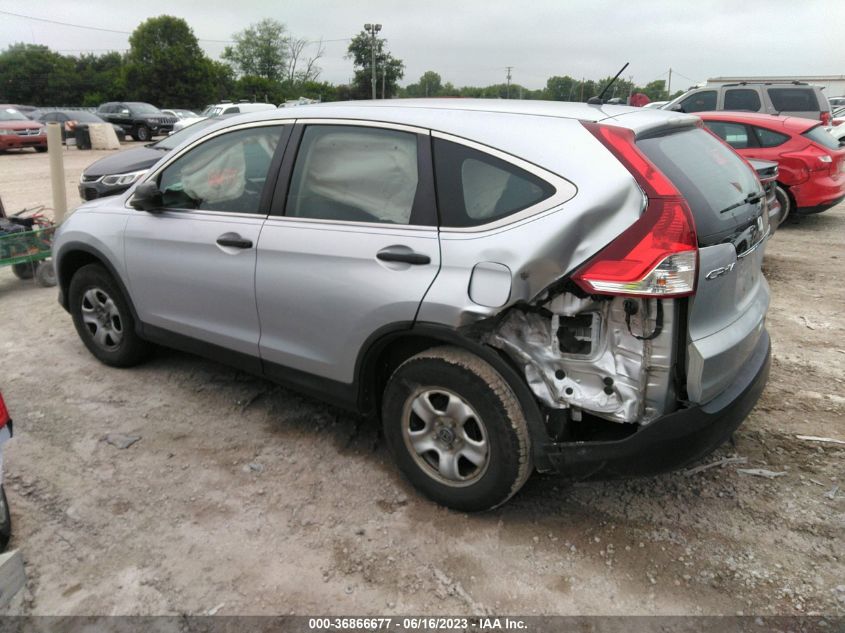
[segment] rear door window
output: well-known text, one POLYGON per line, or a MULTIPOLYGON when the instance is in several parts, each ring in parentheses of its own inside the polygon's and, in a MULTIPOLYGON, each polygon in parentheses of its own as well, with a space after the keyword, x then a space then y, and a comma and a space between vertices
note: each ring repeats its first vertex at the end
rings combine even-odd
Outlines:
POLYGON ((774 107, 778 112, 787 111, 819 111, 819 103, 813 90, 809 88, 796 88, 768 88, 768 93, 774 107))
POLYGON ((755 146, 754 140, 750 134, 747 126, 743 124, 724 121, 708 121, 704 124, 718 136, 723 140, 736 149, 744 149, 755 146))
POLYGON ((694 216, 700 246, 705 246, 731 239, 735 232, 749 222, 754 220, 759 213, 758 205, 750 204, 740 205, 728 211, 727 209, 741 201, 750 193, 760 193, 760 185, 753 170, 733 151, 700 127, 681 131, 638 140, 637 144, 646 155, 676 186, 688 202, 694 216))
POLYGON ((554 195, 555 189, 551 184, 531 173, 496 157, 461 144, 435 137, 434 142, 434 162, 438 204, 441 225, 445 227, 471 227, 489 223, 526 209, 554 195))
POLYGON ((715 110, 717 106, 717 92, 714 90, 696 92, 680 102, 684 112, 689 113, 704 111, 715 110))
POLYGON ((730 89, 725 92, 723 109, 727 110, 750 111, 755 112, 759 111, 761 105, 759 96, 756 90, 750 89, 730 89))

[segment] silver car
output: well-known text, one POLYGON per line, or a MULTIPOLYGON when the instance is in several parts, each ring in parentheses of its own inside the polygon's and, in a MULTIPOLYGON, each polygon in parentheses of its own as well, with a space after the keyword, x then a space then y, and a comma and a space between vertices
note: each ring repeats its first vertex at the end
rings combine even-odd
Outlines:
POLYGON ((535 470, 577 477, 636 475, 675 469, 703 456, 727 439, 756 403, 768 376, 771 344, 764 325, 770 295, 760 267, 769 230, 765 196, 751 168, 690 115, 622 106, 459 99, 322 104, 243 115, 210 126, 163 158, 126 194, 86 203, 62 224, 53 246, 61 297, 85 346, 104 364, 123 367, 142 362, 154 342, 211 357, 369 416, 381 417, 386 441, 400 469, 419 490, 438 502, 465 512, 493 508, 512 497, 535 470))

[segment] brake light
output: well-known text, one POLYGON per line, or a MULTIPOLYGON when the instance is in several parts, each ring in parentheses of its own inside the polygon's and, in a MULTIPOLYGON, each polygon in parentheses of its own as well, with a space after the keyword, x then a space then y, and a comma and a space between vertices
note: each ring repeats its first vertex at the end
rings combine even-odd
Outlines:
POLYGON ((829 126, 831 117, 830 112, 820 112, 820 119, 821 123, 825 126, 829 126))
POLYGON ((623 163, 646 194, 647 206, 640 219, 576 271, 571 279, 590 294, 678 297, 694 294, 697 277, 698 249, 693 218, 687 202, 667 177, 636 147, 634 132, 619 127, 583 122, 584 126, 623 163))
POLYGON ((9 422, 10 418, 9 414, 1 393, 0 394, 0 428, 4 427, 9 422))

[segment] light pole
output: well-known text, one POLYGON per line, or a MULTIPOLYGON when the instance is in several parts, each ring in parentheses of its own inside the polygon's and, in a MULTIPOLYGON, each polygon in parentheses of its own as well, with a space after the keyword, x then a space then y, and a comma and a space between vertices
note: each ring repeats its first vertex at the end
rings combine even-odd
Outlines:
POLYGON ((382 26, 381 24, 372 24, 368 23, 364 25, 365 31, 369 33, 371 37, 371 56, 372 78, 371 85, 372 83, 372 98, 374 101, 377 97, 376 90, 376 34, 381 30, 382 26))

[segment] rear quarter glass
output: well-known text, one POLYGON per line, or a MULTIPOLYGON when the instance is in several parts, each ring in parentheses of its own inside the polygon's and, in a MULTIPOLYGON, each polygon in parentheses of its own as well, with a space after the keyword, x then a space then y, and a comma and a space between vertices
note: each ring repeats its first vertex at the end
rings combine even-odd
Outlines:
POLYGON ((743 205, 726 212, 722 211, 742 200, 749 194, 761 192, 760 185, 752 169, 734 152, 710 133, 700 127, 643 138, 637 141, 638 147, 675 185, 687 201, 694 217, 699 246, 703 247, 729 240, 735 233, 743 231, 761 213, 757 205, 743 205))
POLYGON ((808 87, 781 87, 775 88, 768 88, 768 94, 774 108, 779 112, 807 112, 820 111, 819 102, 813 89, 808 87))

